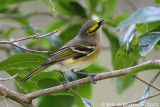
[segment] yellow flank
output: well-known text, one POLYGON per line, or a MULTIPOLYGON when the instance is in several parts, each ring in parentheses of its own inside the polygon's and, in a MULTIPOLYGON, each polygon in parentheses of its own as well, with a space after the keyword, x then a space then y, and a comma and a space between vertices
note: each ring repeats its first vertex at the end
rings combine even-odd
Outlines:
POLYGON ((74 61, 73 58, 68 58, 70 59, 66 59, 67 64, 68 63, 72 63, 74 61))
POLYGON ((98 24, 96 24, 90 28, 90 32, 91 31, 95 30, 98 26, 98 24))

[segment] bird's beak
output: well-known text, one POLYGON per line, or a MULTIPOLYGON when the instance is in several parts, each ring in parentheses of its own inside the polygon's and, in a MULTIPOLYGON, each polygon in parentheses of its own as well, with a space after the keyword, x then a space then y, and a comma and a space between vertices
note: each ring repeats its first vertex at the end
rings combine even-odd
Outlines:
POLYGON ((104 20, 102 20, 98 22, 98 27, 101 27, 104 22, 104 20))
POLYGON ((97 30, 101 27, 104 22, 104 20, 102 20, 98 22, 98 26, 93 32, 97 30))

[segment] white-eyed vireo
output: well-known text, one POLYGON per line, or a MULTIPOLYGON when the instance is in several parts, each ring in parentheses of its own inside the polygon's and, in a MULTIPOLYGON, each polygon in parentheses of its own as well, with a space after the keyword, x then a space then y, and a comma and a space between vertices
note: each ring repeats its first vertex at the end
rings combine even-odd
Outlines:
POLYGON ((57 70, 61 73, 65 80, 66 83, 67 81, 67 80, 63 73, 61 71, 65 72, 66 71, 72 71, 72 72, 91 76, 91 82, 95 83, 94 82, 93 77, 95 74, 86 73, 82 72, 79 72, 80 70, 85 68, 87 67, 94 62, 94 61, 98 56, 100 54, 101 48, 101 27, 104 21, 105 20, 100 21, 92 20, 88 20, 82 27, 79 32, 78 35, 67 43, 55 53, 46 61, 38 68, 20 81, 21 82, 23 83, 36 74, 44 70, 57 70))

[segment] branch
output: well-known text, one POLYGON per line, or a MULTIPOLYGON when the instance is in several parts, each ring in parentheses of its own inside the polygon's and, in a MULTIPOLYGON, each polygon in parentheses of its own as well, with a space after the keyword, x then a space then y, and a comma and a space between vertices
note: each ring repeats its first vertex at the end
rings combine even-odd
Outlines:
MULTIPOLYGON (((26 94, 25 95, 21 94, 18 93, 6 88, 6 87, 0 84, 0 93, 2 96, 3 92, 5 92, 7 97, 19 103, 24 105, 25 104, 31 104, 32 100, 42 96, 55 93, 63 91, 67 89, 68 89, 78 86, 89 83, 91 83, 90 78, 91 77, 88 77, 81 79, 71 82, 67 83, 67 85, 65 87, 62 85, 57 86, 45 89, 41 89, 41 90, 26 94)), ((152 61, 145 62, 141 64, 131 67, 127 68, 114 71, 110 72, 106 72, 98 74, 94 77, 94 80, 97 81, 106 79, 116 77, 123 76, 127 74, 133 70, 134 69, 138 67, 146 66, 149 65, 153 64, 154 65, 160 65, 160 60, 150 60, 152 61)))
POLYGON ((40 36, 39 34, 34 35, 29 37, 21 38, 16 40, 8 41, 0 41, 0 44, 10 44, 11 41, 12 43, 21 41, 31 39, 37 39, 46 37, 54 34, 58 32, 58 30, 51 32, 40 36))
POLYGON ((143 79, 135 75, 132 76, 137 79, 151 87, 159 91, 160 91, 160 88, 151 84, 143 79))
MULTIPOLYGON (((63 91, 67 89, 68 89, 81 85, 89 83, 91 83, 90 78, 91 77, 87 77, 87 78, 80 79, 72 82, 67 83, 67 86, 65 87, 62 85, 60 85, 58 86, 45 89, 44 89, 37 91, 34 92, 26 95, 27 98, 31 100, 37 98, 41 96, 47 95, 49 94, 58 92, 63 91)), ((114 71, 108 72, 97 74, 94 78, 95 82, 96 81, 102 80, 115 77, 123 76, 130 72, 132 69, 143 66, 152 64, 159 65, 160 65, 160 60, 152 60, 147 62, 131 67, 127 68, 114 71)))
POLYGON ((23 50, 30 52, 42 53, 51 54, 51 51, 41 51, 28 49, 20 46, 15 43, 16 42, 17 42, 30 39, 37 39, 46 37, 54 34, 58 32, 58 30, 51 32, 40 36, 40 35, 37 34, 29 37, 17 39, 18 40, 6 41, 0 41, 0 44, 10 44, 23 50))
MULTIPOLYGON (((5 106, 8 107, 7 100, 6 99, 7 97, 21 104, 25 107, 34 107, 34 105, 32 105, 32 103, 28 100, 25 98, 23 94, 20 94, 12 90, 11 90, 0 84, 0 95, 2 96, 5 106)), ((18 75, 19 74, 15 74, 15 75, 9 78, 2 78, 4 79, 0 78, 0 81, 4 81, 7 80, 12 79, 18 75)))
POLYGON ((30 101, 23 96, 25 95, 16 92, 10 89, 9 89, 6 87, 0 84, 0 95, 2 96, 6 96, 4 97, 9 98, 21 104, 22 104, 22 105, 27 107, 27 105, 30 105, 30 107, 34 107, 31 103, 31 101, 30 101))
POLYGON ((125 106, 128 105, 132 104, 136 104, 142 101, 155 97, 159 95, 160 95, 160 92, 159 92, 155 94, 142 99, 135 101, 133 101, 128 103, 127 102, 125 106))

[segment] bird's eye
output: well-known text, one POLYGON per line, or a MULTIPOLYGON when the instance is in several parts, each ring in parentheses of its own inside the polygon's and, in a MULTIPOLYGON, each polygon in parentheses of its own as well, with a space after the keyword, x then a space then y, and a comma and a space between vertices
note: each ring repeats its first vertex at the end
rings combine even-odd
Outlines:
POLYGON ((93 31, 88 31, 88 34, 91 35, 93 34, 93 31))

